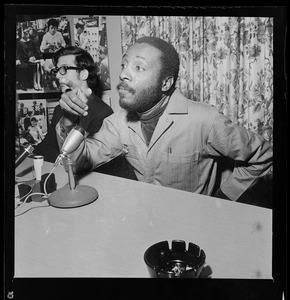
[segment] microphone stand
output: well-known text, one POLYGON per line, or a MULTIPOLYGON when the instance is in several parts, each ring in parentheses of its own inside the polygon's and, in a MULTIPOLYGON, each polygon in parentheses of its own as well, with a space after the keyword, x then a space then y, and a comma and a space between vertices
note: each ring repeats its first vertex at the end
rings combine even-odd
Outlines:
POLYGON ((70 155, 66 155, 67 160, 68 172, 68 176, 69 184, 55 191, 48 197, 48 201, 50 205, 55 207, 62 208, 70 208, 83 206, 88 204, 94 201, 98 198, 98 193, 95 188, 89 186, 83 185, 76 185, 75 182, 72 166, 72 162, 70 158, 70 155))
POLYGON ((67 159, 68 171, 69 184, 70 190, 74 190, 76 185, 75 186, 75 181, 73 172, 72 167, 72 162, 70 158, 70 155, 67 155, 67 159))

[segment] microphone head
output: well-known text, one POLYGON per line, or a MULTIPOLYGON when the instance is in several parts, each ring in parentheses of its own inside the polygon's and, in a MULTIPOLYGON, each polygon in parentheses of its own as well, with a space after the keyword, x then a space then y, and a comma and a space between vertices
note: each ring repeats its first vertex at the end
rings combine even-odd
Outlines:
POLYGON ((31 144, 28 144, 28 145, 24 147, 25 151, 26 151, 30 154, 28 155, 33 154, 34 148, 31 144))
POLYGON ((77 149, 77 148, 81 143, 84 140, 85 136, 84 137, 85 132, 83 128, 79 126, 75 126, 70 132, 67 137, 62 147, 61 152, 63 155, 67 155, 77 149))
POLYGON ((15 160, 15 167, 17 168, 21 162, 25 160, 26 157, 28 157, 28 155, 33 154, 34 147, 33 149, 32 145, 28 144, 29 145, 25 146, 17 156, 15 160))

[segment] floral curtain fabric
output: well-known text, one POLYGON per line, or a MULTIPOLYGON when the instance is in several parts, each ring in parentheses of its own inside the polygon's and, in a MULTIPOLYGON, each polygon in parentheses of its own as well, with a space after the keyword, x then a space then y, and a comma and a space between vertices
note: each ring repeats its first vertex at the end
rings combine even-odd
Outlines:
POLYGON ((206 102, 216 107, 235 123, 257 133, 266 138, 269 142, 273 144, 273 19, 264 17, 216 17, 188 16, 184 17, 166 16, 121 16, 122 52, 124 51, 141 36, 155 36, 164 39, 175 47, 180 57, 180 69, 179 76, 176 86, 184 96, 194 101, 206 102))

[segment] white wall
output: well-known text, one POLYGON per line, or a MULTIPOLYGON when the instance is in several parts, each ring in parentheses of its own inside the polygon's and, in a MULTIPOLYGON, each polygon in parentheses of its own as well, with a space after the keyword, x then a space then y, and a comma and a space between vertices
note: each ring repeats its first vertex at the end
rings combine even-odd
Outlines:
POLYGON ((120 16, 106 16, 107 24, 107 31, 108 49, 109 63, 111 83, 111 90, 105 91, 111 98, 111 106, 114 112, 115 111, 120 109, 119 102, 119 97, 117 92, 116 87, 119 81, 119 76, 121 69, 122 52, 121 47, 121 35, 120 16))

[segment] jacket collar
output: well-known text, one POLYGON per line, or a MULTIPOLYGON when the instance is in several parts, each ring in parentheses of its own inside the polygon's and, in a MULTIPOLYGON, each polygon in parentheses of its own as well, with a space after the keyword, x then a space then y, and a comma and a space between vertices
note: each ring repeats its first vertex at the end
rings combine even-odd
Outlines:
POLYGON ((165 110, 166 113, 171 114, 187 114, 188 112, 188 100, 177 90, 175 90, 171 96, 167 107, 165 110))
MULTIPOLYGON (((177 115, 186 114, 188 113, 188 100, 177 90, 175 90, 170 97, 169 102, 164 112, 161 117, 160 117, 151 139, 149 146, 149 150, 151 148, 167 128, 171 126, 174 121, 173 115, 177 115)), ((137 122, 128 121, 128 127, 129 127, 135 131, 140 137, 140 138, 144 140, 141 130, 141 126, 140 122, 141 121, 137 122)))

